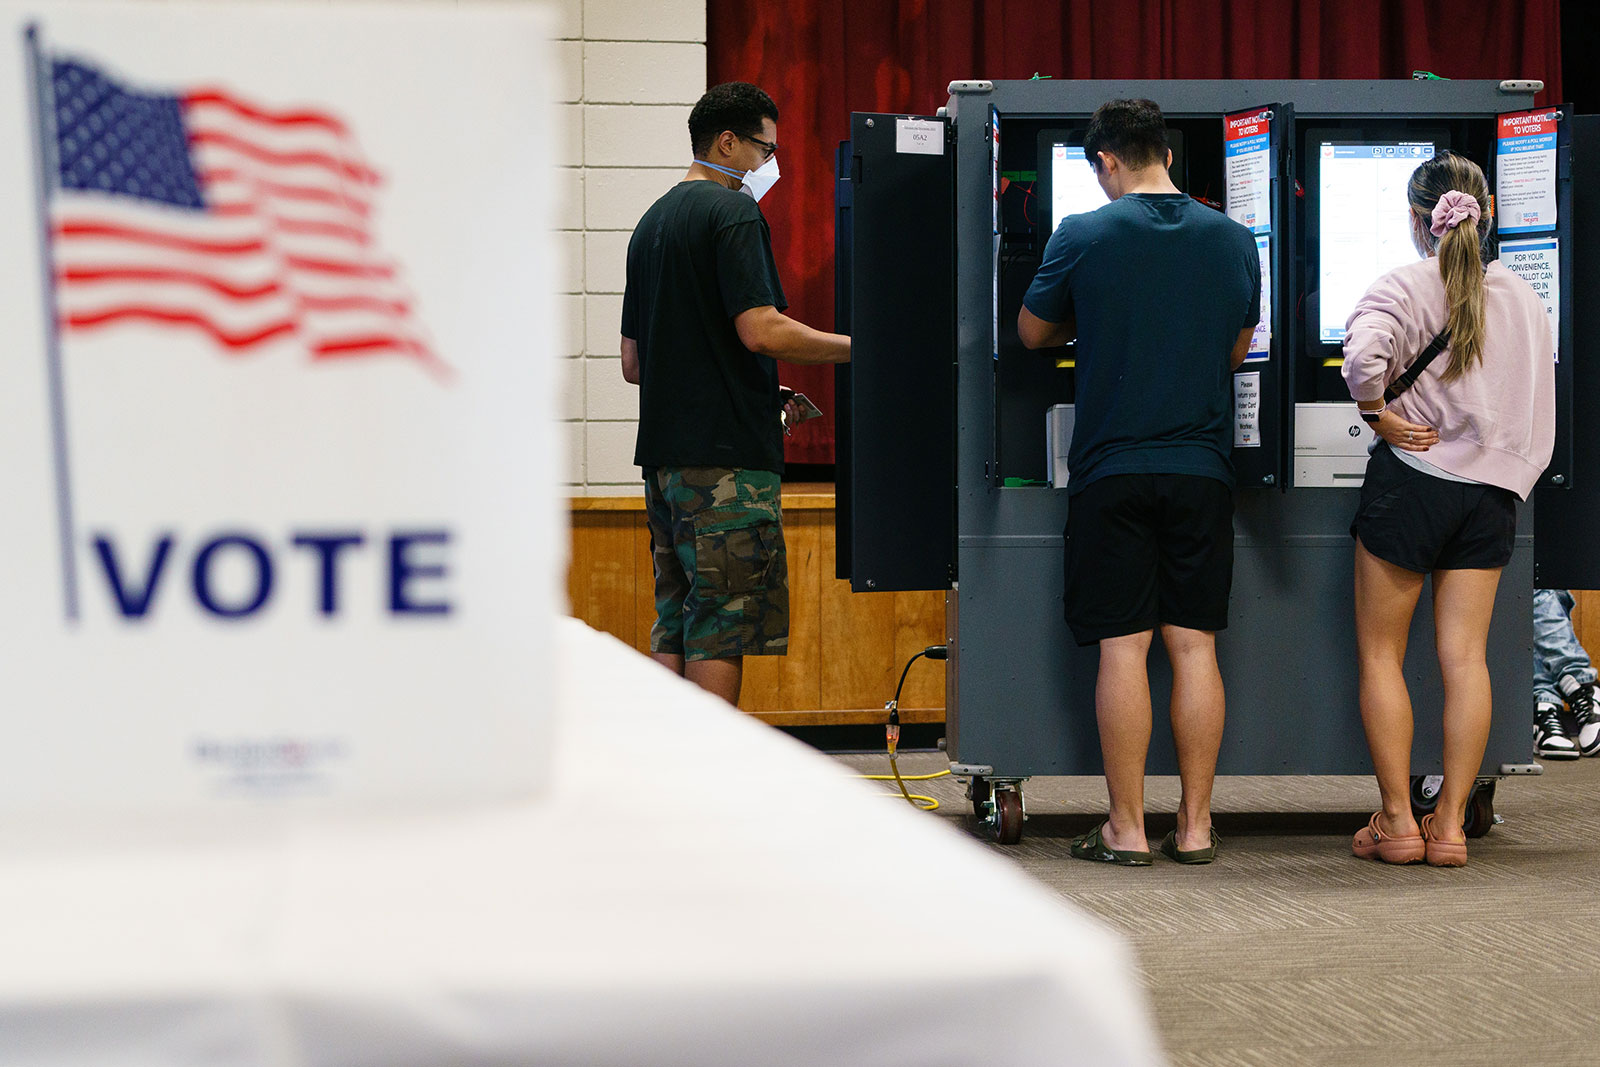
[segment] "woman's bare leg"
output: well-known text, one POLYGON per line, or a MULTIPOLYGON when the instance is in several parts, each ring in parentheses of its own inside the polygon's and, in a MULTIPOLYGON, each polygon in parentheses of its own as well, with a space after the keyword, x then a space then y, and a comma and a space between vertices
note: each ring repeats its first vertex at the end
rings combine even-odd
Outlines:
POLYGON ((1414 724, 1412 708, 1402 669, 1411 621, 1425 577, 1373 556, 1358 540, 1355 551, 1355 609, 1361 714, 1382 799, 1383 815, 1378 824, 1388 836, 1411 837, 1419 832, 1410 804, 1410 761, 1414 724))
POLYGON ((1500 570, 1443 570, 1434 572, 1433 594, 1438 654, 1444 688, 1443 747, 1444 782, 1439 795, 1433 827, 1434 836, 1444 841, 1465 841, 1463 826, 1466 805, 1483 759, 1490 730, 1492 698, 1486 648, 1500 570))

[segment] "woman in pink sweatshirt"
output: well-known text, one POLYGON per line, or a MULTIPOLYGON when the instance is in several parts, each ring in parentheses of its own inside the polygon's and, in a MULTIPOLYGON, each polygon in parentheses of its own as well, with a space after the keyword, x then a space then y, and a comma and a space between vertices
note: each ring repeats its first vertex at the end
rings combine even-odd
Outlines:
POLYGON ((1484 268, 1482 244, 1489 231, 1489 192, 1481 168, 1462 156, 1447 151, 1417 167, 1408 187, 1413 240, 1424 259, 1384 274, 1361 298, 1347 324, 1343 373, 1353 398, 1379 437, 1369 461, 1351 534, 1356 537, 1355 592, 1360 706, 1384 808, 1353 839, 1354 854, 1393 863, 1466 864, 1464 811, 1487 745, 1492 703, 1485 648, 1500 571, 1512 557, 1517 499, 1525 499, 1552 455, 1554 431, 1554 347, 1544 308, 1531 288, 1497 261, 1484 268), (1413 714, 1402 670, 1410 624, 1426 574, 1432 574, 1437 651, 1444 684, 1444 780, 1435 811, 1418 824, 1410 809, 1409 788, 1413 714), (1385 391, 1447 329, 1447 345, 1407 390, 1385 403, 1385 391))

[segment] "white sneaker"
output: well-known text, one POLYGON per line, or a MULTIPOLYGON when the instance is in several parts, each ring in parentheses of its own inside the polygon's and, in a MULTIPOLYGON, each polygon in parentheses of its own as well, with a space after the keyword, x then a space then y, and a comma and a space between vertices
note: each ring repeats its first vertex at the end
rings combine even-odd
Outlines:
POLYGON ((1568 675, 1558 680, 1558 687, 1566 698, 1577 727, 1577 740, 1579 749, 1584 756, 1600 755, 1600 707, 1597 707, 1595 685, 1578 683, 1568 675))
POLYGON ((1537 700, 1534 714, 1534 752, 1536 756, 1553 760, 1573 760, 1579 758, 1579 746, 1567 733, 1561 719, 1562 709, 1560 705, 1546 700, 1537 700))

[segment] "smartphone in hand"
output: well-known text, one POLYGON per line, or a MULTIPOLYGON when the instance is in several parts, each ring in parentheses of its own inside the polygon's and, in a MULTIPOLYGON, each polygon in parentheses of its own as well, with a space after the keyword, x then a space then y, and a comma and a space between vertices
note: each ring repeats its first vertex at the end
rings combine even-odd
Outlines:
POLYGON ((822 410, 803 393, 797 392, 788 386, 779 386, 780 402, 783 406, 779 413, 786 430, 792 429, 787 408, 791 402, 797 410, 794 425, 822 415, 822 410))

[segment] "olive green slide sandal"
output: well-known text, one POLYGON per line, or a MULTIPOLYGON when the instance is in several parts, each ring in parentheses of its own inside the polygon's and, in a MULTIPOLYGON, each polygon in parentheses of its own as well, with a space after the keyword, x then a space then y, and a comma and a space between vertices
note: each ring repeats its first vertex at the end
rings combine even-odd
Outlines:
POLYGON ((1181 850, 1177 848, 1175 830, 1168 833, 1159 845, 1159 852, 1181 864, 1207 864, 1215 861, 1219 837, 1213 827, 1210 833, 1211 843, 1209 847, 1191 850, 1181 850))
POLYGON ((1073 858, 1133 867, 1144 867, 1153 865, 1153 854, 1148 851, 1120 851, 1107 846, 1103 839, 1103 832, 1107 824, 1103 822, 1096 829, 1086 834, 1073 838, 1070 844, 1070 852, 1073 858))

